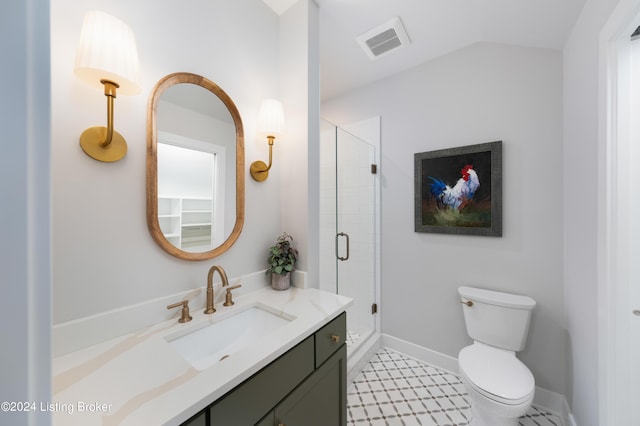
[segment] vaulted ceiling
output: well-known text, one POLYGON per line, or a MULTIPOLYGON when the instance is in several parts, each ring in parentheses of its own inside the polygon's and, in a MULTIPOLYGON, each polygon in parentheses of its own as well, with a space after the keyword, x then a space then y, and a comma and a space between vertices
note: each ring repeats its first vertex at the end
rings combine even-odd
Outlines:
MULTIPOLYGON (((339 0, 317 0, 320 12, 320 58, 322 99, 327 99, 368 84, 477 42, 492 42, 561 50, 586 0, 339 0), (399 16, 411 41, 408 45, 372 60, 365 53, 356 40, 358 36, 394 18, 399 16)), ((264 0, 276 13, 281 14, 297 0, 264 0)))

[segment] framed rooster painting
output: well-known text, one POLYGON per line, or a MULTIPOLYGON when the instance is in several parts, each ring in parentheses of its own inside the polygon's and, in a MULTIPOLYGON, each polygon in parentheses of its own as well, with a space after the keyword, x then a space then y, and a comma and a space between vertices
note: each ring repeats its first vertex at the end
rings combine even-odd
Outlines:
POLYGON ((415 232, 421 232, 490 236, 502 236, 502 141, 493 142, 414 154, 415 170, 415 232))

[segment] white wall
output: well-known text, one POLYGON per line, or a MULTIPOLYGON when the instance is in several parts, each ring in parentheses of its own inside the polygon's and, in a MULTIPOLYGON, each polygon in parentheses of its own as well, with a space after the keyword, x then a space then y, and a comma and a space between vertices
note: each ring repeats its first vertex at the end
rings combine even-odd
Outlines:
POLYGON ((54 324, 75 319, 206 285, 207 269, 214 264, 222 264, 230 278, 266 268, 266 250, 275 240, 279 231, 281 218, 280 189, 278 185, 259 185, 246 174, 246 218, 243 231, 238 241, 227 253, 211 261, 191 262, 176 259, 162 251, 151 238, 147 229, 145 206, 146 108, 151 89, 160 78, 170 73, 182 71, 200 74, 215 82, 231 96, 239 110, 244 124, 247 169, 251 161, 265 158, 266 141, 257 138, 255 130, 259 105, 263 97, 278 96, 279 18, 260 0, 193 0, 188 6, 171 0, 110 1, 94 0, 79 2, 72 0, 51 0, 52 147, 54 324), (92 9, 99 9, 118 17, 132 28, 136 36, 141 68, 142 94, 134 97, 118 96, 115 105, 115 127, 128 141, 129 149, 126 158, 114 164, 101 163, 86 156, 78 145, 79 135, 85 128, 106 123, 105 98, 102 93, 76 78, 72 71, 84 12, 92 9))
POLYGON ((599 364, 598 357, 599 345, 607 344, 605 340, 598 341, 599 314, 598 310, 597 255, 598 209, 603 200, 596 199, 600 179, 604 179, 597 171, 605 149, 599 145, 599 68, 602 60, 599 56, 599 34, 619 0, 588 0, 565 45, 563 56, 564 90, 564 158, 562 166, 564 177, 564 253, 565 268, 564 275, 566 320, 568 337, 567 342, 567 374, 566 395, 577 423, 582 426, 599 425, 599 392, 603 390, 599 382, 599 364))
POLYGON ((300 251, 296 269, 309 272, 307 279, 311 286, 317 287, 317 252, 318 248, 317 229, 317 199, 308 195, 316 191, 310 188, 317 186, 319 141, 319 127, 318 22, 318 7, 314 0, 300 0, 280 16, 280 28, 279 39, 280 45, 279 68, 282 78, 280 84, 281 98, 285 108, 286 132, 281 140, 277 139, 274 148, 277 154, 274 164, 276 178, 270 178, 266 185, 280 187, 280 204, 282 211, 280 227, 282 232, 286 232, 294 237, 294 246, 300 251))
MULTIPOLYGON (((51 238, 50 215, 50 125, 49 42, 48 1, 28 0, 23 2, 11 2, 4 5, 0 20, 3 35, 0 41, 0 50, 3 54, 0 77, 8 83, 0 100, 0 115, 4 134, 2 143, 3 153, 0 159, 0 216, 5 226, 0 245, 0 287, 2 294, 0 301, 0 338, 4 342, 0 356, 0 400, 12 402, 27 401, 49 401, 51 397, 50 363, 51 349, 51 270, 50 246, 51 238)), ((0 416, 2 424, 21 425, 49 425, 51 413, 34 411, 1 412, 0 416)))
POLYGON ((533 372, 538 386, 560 393, 565 391, 565 344, 562 273, 562 72, 560 52, 491 44, 477 44, 432 61, 344 96, 322 103, 322 116, 340 125, 375 115, 382 116, 381 178, 382 182, 382 294, 381 298, 382 332, 452 356, 468 343, 456 290, 459 285, 471 285, 527 295, 537 300, 527 348, 519 355, 533 372), (503 140, 503 181, 503 238, 414 233, 414 205, 413 153, 487 142, 503 140))

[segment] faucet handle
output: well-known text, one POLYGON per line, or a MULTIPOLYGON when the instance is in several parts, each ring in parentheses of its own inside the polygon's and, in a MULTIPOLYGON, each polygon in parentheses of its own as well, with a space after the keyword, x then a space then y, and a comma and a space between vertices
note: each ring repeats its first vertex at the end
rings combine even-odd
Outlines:
POLYGON ((232 290, 236 289, 242 286, 241 284, 238 284, 231 287, 227 287, 226 290, 225 301, 222 306, 230 306, 234 304, 231 291, 232 290))
POLYGON ((182 306, 181 314, 181 318, 179 320, 180 323, 184 323, 188 322, 192 320, 192 318, 189 311, 188 300, 183 300, 183 301, 173 304, 167 306, 167 309, 172 309, 177 307, 182 306))

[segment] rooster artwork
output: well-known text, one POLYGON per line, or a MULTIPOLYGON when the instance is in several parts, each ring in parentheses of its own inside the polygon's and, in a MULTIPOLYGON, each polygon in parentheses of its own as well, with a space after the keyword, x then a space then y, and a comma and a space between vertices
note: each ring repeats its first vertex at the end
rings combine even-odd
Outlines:
POLYGON ((436 200, 439 208, 447 207, 456 211, 459 211, 472 200, 480 185, 478 175, 471 164, 466 164, 460 172, 461 176, 453 187, 448 186, 442 179, 427 176, 432 182, 430 186, 430 192, 436 200))
POLYGON ((414 155, 415 169, 415 232, 425 232, 493 236, 501 236, 501 223, 502 219, 501 208, 502 191, 501 186, 502 164, 502 145, 500 141, 419 153, 414 155))

